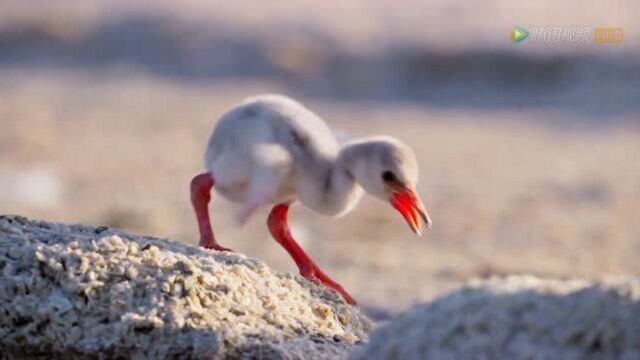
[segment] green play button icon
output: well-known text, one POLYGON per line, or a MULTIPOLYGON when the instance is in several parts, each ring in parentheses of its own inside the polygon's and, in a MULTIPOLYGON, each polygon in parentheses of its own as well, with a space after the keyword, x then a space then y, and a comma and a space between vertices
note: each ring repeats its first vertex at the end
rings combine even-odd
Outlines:
POLYGON ((520 27, 516 26, 515 26, 511 29, 510 36, 513 43, 518 43, 522 41, 528 37, 529 33, 528 31, 520 27))

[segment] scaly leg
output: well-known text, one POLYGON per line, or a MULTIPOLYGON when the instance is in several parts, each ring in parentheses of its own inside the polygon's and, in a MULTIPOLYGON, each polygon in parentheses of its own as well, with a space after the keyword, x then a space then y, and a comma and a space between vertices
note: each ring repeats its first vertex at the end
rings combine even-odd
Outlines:
POLYGON ((208 206, 211 196, 210 191, 214 184, 214 179, 212 174, 208 172, 197 175, 193 178, 190 185, 191 193, 191 201, 196 214, 200 233, 200 240, 199 245, 205 248, 221 251, 232 251, 232 250, 221 246, 216 241, 212 229, 209 216, 208 206))
POLYGON ((291 256, 298 267, 301 275, 306 278, 316 283, 321 283, 341 294, 348 304, 357 305, 356 301, 346 292, 342 286, 337 283, 324 273, 294 239, 291 234, 287 222, 289 204, 283 203, 275 206, 272 210, 268 219, 268 226, 271 233, 278 243, 280 243, 291 256))

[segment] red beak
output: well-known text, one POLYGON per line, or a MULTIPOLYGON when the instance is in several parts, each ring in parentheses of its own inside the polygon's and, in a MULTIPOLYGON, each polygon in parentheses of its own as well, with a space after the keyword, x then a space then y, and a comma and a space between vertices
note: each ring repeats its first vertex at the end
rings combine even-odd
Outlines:
POLYGON ((415 191, 409 188, 403 187, 392 192, 389 200, 392 205, 405 219, 412 231, 417 234, 421 235, 422 222, 424 222, 424 226, 428 229, 430 228, 432 222, 420 198, 416 195, 415 191))

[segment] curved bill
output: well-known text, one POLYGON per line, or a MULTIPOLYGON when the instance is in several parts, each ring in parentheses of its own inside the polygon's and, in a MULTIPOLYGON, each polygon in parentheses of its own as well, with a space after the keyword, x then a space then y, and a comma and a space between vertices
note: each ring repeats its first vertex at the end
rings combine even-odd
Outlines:
POLYGON ((392 205, 404 218, 413 232, 421 236, 422 228, 422 223, 424 223, 425 228, 429 229, 432 223, 430 218, 420 198, 416 195, 415 191, 409 188, 403 187, 403 188, 393 191, 389 199, 389 200, 392 205))

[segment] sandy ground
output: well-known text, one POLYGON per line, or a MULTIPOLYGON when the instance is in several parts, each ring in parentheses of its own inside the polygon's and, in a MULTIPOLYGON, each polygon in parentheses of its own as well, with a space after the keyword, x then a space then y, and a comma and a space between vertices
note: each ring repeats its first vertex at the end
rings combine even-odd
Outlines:
MULTIPOLYGON (((381 133, 397 136, 416 149, 422 171, 419 187, 436 225, 423 239, 416 239, 389 205, 366 198, 354 212, 341 219, 324 218, 298 206, 292 213, 293 232, 312 256, 361 303, 400 311, 416 301, 427 299, 470 278, 509 273, 532 273, 540 276, 596 278, 611 275, 640 275, 637 257, 640 247, 640 164, 634 157, 640 153, 640 130, 637 113, 621 115, 608 125, 593 127, 570 126, 576 114, 546 109, 507 110, 436 109, 413 102, 344 102, 302 96, 302 100, 344 135, 353 137, 381 133)), ((189 204, 188 183, 192 176, 202 170, 202 152, 213 124, 223 111, 249 94, 289 91, 277 83, 257 80, 220 79, 204 85, 119 72, 95 74, 3 69, 0 78, 0 213, 17 213, 36 218, 114 226, 195 243, 198 234, 189 204)), ((296 270, 286 253, 268 236, 265 224, 266 211, 259 213, 241 230, 231 220, 236 207, 215 196, 212 203, 214 227, 222 244, 265 261, 278 270, 296 270)))

